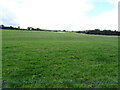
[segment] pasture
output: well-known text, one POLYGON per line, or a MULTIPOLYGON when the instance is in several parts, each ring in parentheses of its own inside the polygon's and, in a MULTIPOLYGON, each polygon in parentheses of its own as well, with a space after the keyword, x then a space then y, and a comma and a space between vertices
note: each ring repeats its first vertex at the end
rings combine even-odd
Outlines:
POLYGON ((62 33, 56 32, 34 31, 27 31, 7 30, 3 30, 2 33, 2 66, 3 66, 2 70, 3 87, 6 88, 117 88, 118 86, 117 81, 118 83, 118 38, 117 36, 89 35, 74 33, 62 33))

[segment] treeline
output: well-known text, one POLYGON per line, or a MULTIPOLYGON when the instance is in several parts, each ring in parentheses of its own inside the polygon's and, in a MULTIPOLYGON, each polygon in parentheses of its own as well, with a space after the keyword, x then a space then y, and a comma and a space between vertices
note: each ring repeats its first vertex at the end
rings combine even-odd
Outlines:
POLYGON ((2 29, 15 30, 24 30, 37 31, 55 31, 53 32, 62 31, 60 30, 50 30, 37 28, 29 27, 27 27, 27 29, 20 28, 20 26, 17 27, 9 26, 0 25, 1 30, 2 29))
POLYGON ((8 26, 0 25, 0 29, 5 29, 16 30, 20 29, 19 25, 18 28, 12 26, 8 26))
POLYGON ((81 33, 88 34, 101 35, 120 35, 120 32, 115 30, 114 31, 110 30, 102 30, 98 29, 92 30, 78 31, 73 31, 59 30, 49 30, 37 28, 29 27, 27 27, 27 29, 20 28, 20 26, 17 27, 9 26, 0 25, 1 30, 2 29, 15 30, 24 30, 37 31, 51 31, 56 32, 60 31, 65 32, 72 32, 81 33))
POLYGON ((88 34, 101 35, 120 35, 120 32, 115 30, 115 31, 110 30, 106 30, 94 29, 96 30, 91 30, 81 31, 77 31, 77 33, 83 33, 88 34))

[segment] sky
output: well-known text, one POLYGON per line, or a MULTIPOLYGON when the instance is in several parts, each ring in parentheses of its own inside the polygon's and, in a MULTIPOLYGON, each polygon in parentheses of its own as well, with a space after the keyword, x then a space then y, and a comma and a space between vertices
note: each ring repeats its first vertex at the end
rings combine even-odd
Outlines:
POLYGON ((37 28, 55 30, 64 30, 75 31, 86 30, 101 29, 101 30, 105 29, 118 30, 118 1, 120 0, 2 0, 0 4, 0 24, 2 24, 8 26, 19 26, 22 28, 32 27, 37 28))

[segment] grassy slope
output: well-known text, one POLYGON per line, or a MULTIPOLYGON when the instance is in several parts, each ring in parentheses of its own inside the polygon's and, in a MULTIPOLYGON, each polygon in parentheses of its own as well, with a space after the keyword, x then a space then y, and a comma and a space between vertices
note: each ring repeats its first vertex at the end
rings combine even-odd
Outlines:
POLYGON ((118 60, 118 39, 117 37, 103 36, 85 35, 74 33, 59 33, 51 32, 19 31, 3 31, 3 80, 8 83, 3 86, 6 87, 15 87, 13 88, 20 87, 34 88, 51 87, 56 87, 58 88, 63 87, 67 88, 68 87, 80 87, 78 88, 85 87, 100 87, 98 88, 105 87, 118 87, 116 86, 118 85, 113 82, 118 82, 118 74, 117 76, 118 68, 118 60), (14 82, 29 82, 28 84, 20 83, 11 83, 14 82), (94 83, 96 82, 104 82, 102 83, 94 83), (56 83, 58 82, 65 82, 63 83, 56 83), (46 82, 44 83, 39 83, 41 82, 46 82), (32 82, 34 83, 29 83, 32 82))

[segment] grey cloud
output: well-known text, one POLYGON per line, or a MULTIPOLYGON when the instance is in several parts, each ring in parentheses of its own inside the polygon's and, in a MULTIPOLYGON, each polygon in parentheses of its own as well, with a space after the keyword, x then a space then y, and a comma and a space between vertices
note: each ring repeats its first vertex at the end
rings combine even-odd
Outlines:
MULTIPOLYGON (((15 26, 20 24, 17 22, 17 18, 15 14, 8 9, 4 7, 2 7, 2 9, 0 13, 1 13, 0 16, 0 23, 1 21, 3 25, 14 25, 15 26)), ((1 5, 0 7, 1 9, 1 5)))

